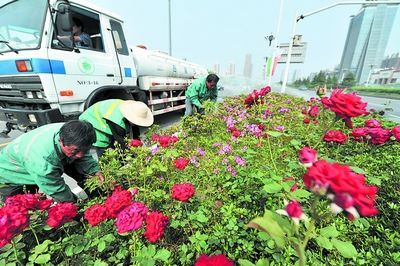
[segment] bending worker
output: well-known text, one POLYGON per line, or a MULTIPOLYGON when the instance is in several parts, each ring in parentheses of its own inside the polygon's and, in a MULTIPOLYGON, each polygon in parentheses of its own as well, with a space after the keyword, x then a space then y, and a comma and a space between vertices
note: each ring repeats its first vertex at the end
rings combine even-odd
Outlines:
POLYGON ((202 103, 207 100, 217 101, 218 92, 217 85, 219 78, 216 74, 210 74, 205 78, 196 79, 188 88, 185 93, 186 97, 185 104, 186 105, 185 116, 189 116, 193 114, 195 107, 200 114, 203 109, 202 103))
POLYGON ((79 186, 83 186, 85 175, 97 175, 101 181, 105 181, 97 163, 89 152, 92 145, 96 140, 95 132, 93 127, 90 123, 76 120, 65 123, 59 123, 44 125, 20 136, 13 141, 0 151, 0 202, 5 201, 5 197, 24 193, 24 188, 34 194, 38 189, 58 202, 71 201, 75 201, 76 198, 62 176, 65 173, 75 179, 79 186))
POLYGON ((87 121, 91 123, 95 129, 97 140, 93 145, 96 149, 98 157, 100 157, 108 147, 112 147, 115 141, 123 148, 126 148, 125 136, 139 140, 140 133, 139 126, 148 127, 152 125, 154 121, 153 115, 150 109, 142 102, 130 100, 111 99, 98 102, 90 107, 80 115, 79 119, 87 121))

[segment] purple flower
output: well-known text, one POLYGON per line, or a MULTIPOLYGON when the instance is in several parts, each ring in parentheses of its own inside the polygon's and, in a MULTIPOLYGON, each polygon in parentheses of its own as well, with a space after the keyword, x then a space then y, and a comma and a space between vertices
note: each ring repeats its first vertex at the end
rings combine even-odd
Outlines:
POLYGON ((282 133, 285 129, 285 127, 281 125, 277 126, 276 126, 273 128, 277 131, 281 131, 282 133))
POLYGON ((199 167, 200 165, 198 161, 197 163, 196 156, 192 156, 190 160, 190 162, 194 165, 196 166, 194 167, 199 167))
POLYGON ((280 113, 286 113, 290 110, 288 108, 282 107, 278 110, 280 113))
POLYGON ((158 145, 155 145, 151 147, 151 152, 153 156, 154 154, 155 156, 156 152, 157 154, 160 149, 158 145))
POLYGON ((262 135, 262 130, 257 126, 259 125, 253 124, 246 124, 248 125, 243 126, 247 129, 254 135, 258 137, 261 137, 262 135))
POLYGON ((236 163, 241 166, 244 166, 246 164, 246 160, 241 158, 242 157, 236 156, 234 158, 236 163))
POLYGON ((213 173, 214 171, 214 174, 219 174, 220 170, 219 172, 219 169, 214 169, 213 173))
POLYGON ((220 155, 227 154, 231 154, 232 151, 230 146, 227 144, 223 146, 222 147, 219 152, 220 155))
POLYGON ((199 147, 198 146, 197 151, 199 156, 204 156, 205 155, 205 151, 199 147))
POLYGON ((237 174, 236 170, 231 166, 230 165, 227 167, 227 171, 233 176, 236 176, 237 174))

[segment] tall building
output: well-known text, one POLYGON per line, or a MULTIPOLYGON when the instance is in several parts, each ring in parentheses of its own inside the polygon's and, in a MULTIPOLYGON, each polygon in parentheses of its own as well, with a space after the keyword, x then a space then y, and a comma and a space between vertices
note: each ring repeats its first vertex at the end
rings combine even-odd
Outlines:
POLYGON ((382 4, 379 5, 363 6, 359 13, 352 17, 350 23, 346 41, 339 69, 339 78, 349 71, 353 73, 359 84, 363 84, 366 83, 370 72, 372 68, 380 65, 384 55, 397 10, 398 5, 382 4))
POLYGON ((243 72, 243 76, 249 78, 253 77, 252 76, 252 67, 253 69, 252 60, 252 55, 250 54, 246 54, 245 59, 243 72))
POLYGON ((218 64, 213 64, 212 68, 212 72, 218 75, 219 73, 220 75, 220 64, 216 63, 218 64))
POLYGON ((235 69, 235 65, 234 63, 230 63, 228 66, 228 68, 226 74, 227 75, 234 75, 236 74, 235 69))

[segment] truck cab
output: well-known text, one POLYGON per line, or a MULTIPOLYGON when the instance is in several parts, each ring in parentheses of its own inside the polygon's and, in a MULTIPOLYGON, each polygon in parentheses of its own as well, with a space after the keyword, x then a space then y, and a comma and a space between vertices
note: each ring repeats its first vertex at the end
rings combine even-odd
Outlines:
POLYGON ((6 133, 13 129, 27 130, 45 124, 75 118, 88 107, 97 101, 114 98, 139 100, 148 103, 155 114, 184 108, 184 90, 194 78, 206 75, 206 70, 201 66, 170 57, 164 54, 146 51, 143 47, 132 47, 128 46, 123 29, 123 22, 120 17, 87 1, 43 0, 14 0, 0 7, 0 120, 7 123, 6 133), (76 19, 82 22, 82 31, 91 38, 88 46, 74 40, 73 26, 76 19))

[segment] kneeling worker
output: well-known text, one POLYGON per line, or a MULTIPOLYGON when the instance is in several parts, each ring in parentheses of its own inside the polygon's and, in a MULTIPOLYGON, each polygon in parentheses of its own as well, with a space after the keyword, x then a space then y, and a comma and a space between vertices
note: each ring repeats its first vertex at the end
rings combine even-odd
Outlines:
POLYGON ((150 109, 142 102, 130 100, 111 99, 98 102, 90 107, 80 115, 79 119, 90 122, 93 126, 95 128, 97 140, 93 145, 96 149, 99 158, 109 146, 111 148, 115 140, 122 148, 126 148, 126 144, 124 139, 127 135, 131 138, 138 139, 140 135, 139 126, 148 127, 152 125, 154 121, 153 115, 150 109))
POLYGON ((0 151, 0 203, 8 196, 24 193, 23 187, 37 189, 37 187, 45 194, 52 197, 56 202, 73 201, 77 200, 62 176, 65 173, 73 178, 82 186, 86 175, 97 175, 102 182, 105 179, 100 171, 98 164, 94 159, 89 152, 92 145, 96 140, 95 132, 93 127, 90 123, 82 121, 75 120, 65 123, 59 123, 44 125, 20 136, 13 141, 0 151))

